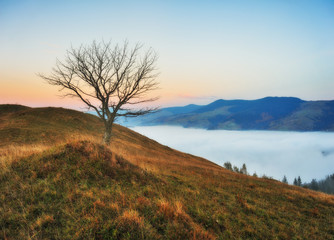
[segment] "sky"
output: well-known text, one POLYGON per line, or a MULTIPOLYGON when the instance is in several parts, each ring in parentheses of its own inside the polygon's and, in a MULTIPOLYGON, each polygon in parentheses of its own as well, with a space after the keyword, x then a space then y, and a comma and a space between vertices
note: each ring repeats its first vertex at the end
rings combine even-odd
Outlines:
POLYGON ((188 0, 180 1, 173 0, 165 1, 114 1, 60 0, 54 1, 32 0, 0 0, 0 104, 14 103, 36 107, 43 106, 59 106, 79 109, 85 105, 72 99, 60 98, 58 89, 45 83, 36 73, 49 74, 57 59, 63 59, 68 48, 103 40, 118 43, 127 39, 131 45, 140 42, 146 47, 151 47, 160 55, 157 64, 160 74, 157 80, 160 84, 160 89, 153 93, 161 98, 154 104, 162 107, 191 104, 206 104, 217 99, 256 99, 268 96, 293 96, 308 100, 334 100, 334 0, 270 0, 192 1, 188 0))

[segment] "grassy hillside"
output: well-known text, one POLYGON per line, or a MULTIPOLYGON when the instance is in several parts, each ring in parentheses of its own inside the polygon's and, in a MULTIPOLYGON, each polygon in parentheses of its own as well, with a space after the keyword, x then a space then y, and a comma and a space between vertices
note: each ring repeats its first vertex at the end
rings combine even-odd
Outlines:
POLYGON ((71 110, 56 108, 30 108, 9 105, 0 107, 0 128, 1 134, 0 159, 1 163, 0 178, 0 222, 2 229, 0 235, 2 239, 334 239, 334 197, 332 196, 285 184, 273 180, 257 178, 231 172, 207 160, 173 150, 121 126, 116 126, 111 146, 103 146, 99 144, 102 136, 102 126, 99 120, 92 116, 71 110))
POLYGON ((17 105, 0 105, 0 145, 14 144, 35 143, 51 144, 69 139, 78 135, 98 136, 100 133, 103 126, 101 122, 96 117, 76 111, 62 108, 33 108, 17 105))

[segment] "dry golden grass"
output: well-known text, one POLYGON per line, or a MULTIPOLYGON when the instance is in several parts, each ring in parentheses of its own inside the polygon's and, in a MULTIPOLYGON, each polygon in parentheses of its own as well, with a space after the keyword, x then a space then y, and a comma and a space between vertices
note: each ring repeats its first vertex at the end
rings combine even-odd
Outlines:
POLYGON ((1 147, 0 148, 0 167, 4 169, 8 167, 12 162, 13 161, 21 158, 24 157, 44 151, 50 147, 42 144, 27 144, 25 145, 20 145, 22 146, 16 145, 9 145, 1 147))
POLYGON ((132 163, 139 166, 144 169, 152 172, 161 173, 165 171, 177 171, 181 168, 191 171, 209 171, 210 173, 215 172, 217 173, 222 171, 225 172, 225 169, 205 159, 187 154, 181 152, 162 145, 153 140, 152 140, 133 131, 118 125, 116 125, 114 129, 114 135, 110 146, 110 150, 120 155, 132 163))
POLYGON ((0 124, 0 137, 1 183, 0 200, 3 207, 0 211, 2 216, 0 224, 6 227, 1 231, 5 239, 196 239, 334 239, 334 196, 284 184, 274 180, 248 176, 229 171, 207 160, 171 149, 122 126, 115 125, 111 146, 100 146, 103 128, 101 123, 94 117, 73 111, 61 109, 55 109, 55 123, 45 124, 46 119, 53 113, 52 109, 24 109, 20 112, 0 113, 0 120, 6 120, 0 124), (33 120, 40 124, 29 124, 33 120))

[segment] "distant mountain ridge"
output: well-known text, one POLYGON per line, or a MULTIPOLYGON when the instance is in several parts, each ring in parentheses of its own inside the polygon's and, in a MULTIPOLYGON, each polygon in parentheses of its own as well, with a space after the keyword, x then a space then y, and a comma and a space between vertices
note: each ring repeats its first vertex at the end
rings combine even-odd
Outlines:
POLYGON ((292 97, 265 97, 265 98, 254 100, 225 100, 221 99, 204 106, 191 104, 183 107, 176 107, 162 108, 159 112, 122 122, 126 125, 174 125, 186 127, 201 128, 212 130, 220 129, 233 130, 279 130, 302 131, 334 131, 334 101, 307 101, 292 97))

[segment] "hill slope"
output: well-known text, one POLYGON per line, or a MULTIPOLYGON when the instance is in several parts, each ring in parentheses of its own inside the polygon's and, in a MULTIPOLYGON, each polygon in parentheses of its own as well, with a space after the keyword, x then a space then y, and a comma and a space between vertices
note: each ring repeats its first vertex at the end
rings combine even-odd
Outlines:
POLYGON ((334 197, 305 189, 284 184, 274 180, 257 178, 235 173, 224 169, 204 159, 179 152, 162 145, 121 126, 116 126, 113 141, 110 147, 99 145, 102 134, 102 126, 97 118, 73 110, 46 108, 34 109, 7 105, 7 110, 0 113, 1 124, 0 129, 3 134, 9 129, 19 129, 17 134, 2 136, 3 141, 0 150, 1 169, 0 174, 0 224, 2 228, 1 236, 5 239, 276 239, 332 239, 334 235, 334 197), (42 123, 48 118, 49 124, 41 125, 33 123, 30 119, 42 123), (20 133, 39 134, 38 136, 22 137, 20 133), (50 134, 61 131, 49 141, 50 134), (69 127, 72 121, 76 122, 75 126, 69 127))
POLYGON ((172 108, 164 108, 159 112, 140 118, 128 124, 149 125, 179 125, 185 127, 191 127, 211 129, 249 130, 283 130, 306 131, 334 131, 334 101, 304 101, 297 98, 285 97, 268 97, 263 99, 253 100, 218 100, 210 104, 204 106, 190 105, 184 107, 172 108))

